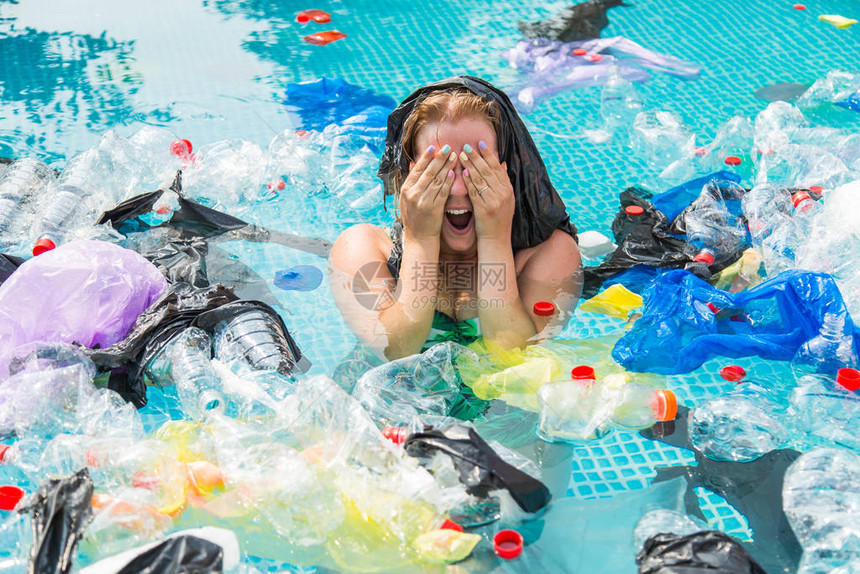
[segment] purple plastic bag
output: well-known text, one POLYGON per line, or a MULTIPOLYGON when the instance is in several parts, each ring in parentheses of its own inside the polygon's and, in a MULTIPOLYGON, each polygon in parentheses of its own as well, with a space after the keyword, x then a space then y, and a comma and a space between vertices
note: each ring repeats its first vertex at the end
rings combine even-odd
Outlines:
POLYGON ((105 347, 122 340, 133 326, 138 316, 168 288, 167 281, 154 265, 137 253, 107 242, 84 240, 71 242, 26 261, 0 287, 0 377, 8 375, 7 364, 17 346, 38 341, 76 343, 89 347, 105 347))

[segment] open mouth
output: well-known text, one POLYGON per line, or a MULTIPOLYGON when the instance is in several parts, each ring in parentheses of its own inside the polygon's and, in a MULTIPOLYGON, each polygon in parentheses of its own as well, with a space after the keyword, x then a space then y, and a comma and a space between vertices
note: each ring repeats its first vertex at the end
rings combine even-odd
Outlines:
POLYGON ((472 211, 465 209, 445 210, 446 217, 450 224, 457 230, 463 230, 467 228, 472 218, 472 211))

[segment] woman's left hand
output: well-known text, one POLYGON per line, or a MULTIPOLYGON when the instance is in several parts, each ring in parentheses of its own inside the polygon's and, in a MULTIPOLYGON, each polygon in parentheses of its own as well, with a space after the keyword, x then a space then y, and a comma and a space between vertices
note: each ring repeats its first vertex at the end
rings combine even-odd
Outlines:
POLYGON ((472 205, 478 239, 500 240, 510 244, 513 217, 515 209, 515 200, 512 185, 508 176, 505 162, 499 163, 495 150, 488 149, 484 143, 480 142, 479 149, 473 149, 470 145, 465 146, 459 157, 463 168, 463 177, 472 205))

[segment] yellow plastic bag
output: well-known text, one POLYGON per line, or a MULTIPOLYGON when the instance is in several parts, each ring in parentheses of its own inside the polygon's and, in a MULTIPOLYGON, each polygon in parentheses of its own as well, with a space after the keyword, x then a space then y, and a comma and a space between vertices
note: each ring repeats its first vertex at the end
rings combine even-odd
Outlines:
POLYGON ((614 284, 609 287, 595 296, 580 305, 580 310, 590 312, 606 314, 612 317, 624 320, 628 317, 629 312, 642 306, 643 300, 641 296, 630 291, 620 284, 614 284))

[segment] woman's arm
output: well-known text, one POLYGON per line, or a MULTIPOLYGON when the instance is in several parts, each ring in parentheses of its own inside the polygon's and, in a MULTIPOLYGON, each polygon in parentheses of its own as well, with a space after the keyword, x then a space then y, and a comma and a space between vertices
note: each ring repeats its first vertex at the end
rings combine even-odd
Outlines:
POLYGON ((438 244, 404 241, 400 280, 396 282, 387 267, 388 254, 383 248, 392 244, 380 229, 373 225, 363 224, 354 226, 343 232, 333 245, 329 261, 329 278, 333 297, 342 315, 350 328, 364 344, 390 360, 419 352, 429 333, 432 324, 438 285, 438 244))
POLYGON ((431 145, 412 167, 401 188, 399 199, 403 224, 403 253, 399 279, 396 283, 388 268, 386 247, 391 248, 390 240, 380 238, 381 230, 371 225, 354 226, 341 235, 332 248, 330 271, 333 296, 347 323, 362 341, 391 360, 419 352, 431 330, 439 283, 439 261, 440 233, 445 203, 450 192, 454 174, 452 170, 456 157, 448 145, 437 152, 431 145))
POLYGON ((579 295, 576 275, 581 264, 578 249, 572 237, 560 230, 555 231, 547 241, 514 257, 511 246, 511 232, 515 203, 513 189, 504 163, 499 163, 495 150, 488 149, 484 142, 480 142, 479 151, 466 146, 459 157, 464 166, 464 177, 474 209, 478 242, 479 275, 478 280, 479 314, 483 336, 507 348, 526 346, 546 325, 549 319, 533 315, 533 304, 539 301, 552 301, 561 312, 555 315, 556 320, 567 320, 575 307, 579 295))

